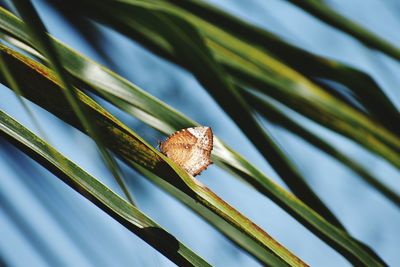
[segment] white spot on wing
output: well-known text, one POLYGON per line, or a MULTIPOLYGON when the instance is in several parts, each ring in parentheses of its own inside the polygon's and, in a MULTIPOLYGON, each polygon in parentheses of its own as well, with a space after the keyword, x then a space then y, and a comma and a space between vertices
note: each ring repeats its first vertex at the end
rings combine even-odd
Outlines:
POLYGON ((197 138, 199 139, 206 135, 206 133, 209 127, 194 127, 192 128, 188 128, 187 130, 193 135, 197 138))
MULTIPOLYGON (((198 139, 196 143, 196 146, 199 148, 203 149, 207 149, 209 144, 211 141, 208 135, 207 134, 208 129, 209 131, 209 127, 195 127, 193 128, 188 128, 187 130, 194 136, 198 139)), ((202 151, 201 152, 202 154, 202 151)))

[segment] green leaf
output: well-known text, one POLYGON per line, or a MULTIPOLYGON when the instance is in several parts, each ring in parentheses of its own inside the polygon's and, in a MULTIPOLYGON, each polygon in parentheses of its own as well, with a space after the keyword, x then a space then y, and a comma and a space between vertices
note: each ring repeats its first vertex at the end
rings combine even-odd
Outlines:
MULTIPOLYGON (((263 90, 271 96, 286 104, 290 107, 318 122, 351 138, 368 149, 381 155, 396 166, 400 166, 398 153, 400 142, 397 138, 389 134, 380 126, 350 109, 341 103, 336 102, 327 96, 325 92, 320 92, 321 88, 314 86, 299 76, 294 80, 287 82, 275 81, 275 78, 286 74, 279 69, 288 70, 283 64, 268 64, 269 61, 276 62, 265 54, 253 47, 244 47, 241 52, 262 58, 268 63, 263 66, 267 70, 261 70, 245 58, 244 59, 215 43, 208 44, 214 53, 222 58, 225 54, 229 56, 229 63, 221 62, 235 78, 250 85, 263 90), (268 78, 270 72, 277 73, 276 77, 268 78), (376 138, 381 135, 382 142, 376 138), (339 108, 334 108, 337 103, 339 108), (384 145, 382 141, 389 145, 384 145), (269 65, 272 69, 268 70, 269 65), (316 110, 319 112, 310 112, 316 110)), ((153 51, 169 59, 174 60, 171 47, 161 38, 136 21, 131 21, 130 27, 122 22, 117 18, 111 18, 112 12, 108 12, 101 19, 105 23, 116 27, 125 34, 134 38, 144 44, 153 51)), ((375 88, 363 74, 355 72, 351 69, 339 67, 333 76, 346 81, 352 81, 361 80, 354 83, 360 91, 369 88, 375 88), (362 77, 366 79, 353 79, 362 77)), ((22 37, 20 29, 10 30, 16 26, 10 24, 10 18, 6 18, 0 24, 5 31, 18 38, 22 37)), ((210 31, 212 33, 217 31, 216 37, 222 32, 211 25, 207 24, 200 28, 202 32, 210 31)), ((235 43, 236 39, 229 35, 224 33, 219 40, 226 40, 225 45, 235 43)), ((196 18, 195 25, 199 27, 205 23, 196 18)), ((328 61, 322 69, 327 69, 328 61)), ((376 96, 368 99, 380 99, 376 96)), ((397 111, 395 120, 399 120, 397 111)), ((390 125, 399 125, 395 122, 390 125)), ((381 105, 382 109, 386 106, 381 105)), ((323 72, 328 73, 328 70, 323 72)))
POLYGON ((95 125, 91 123, 91 119, 84 108, 79 102, 77 93, 70 80, 70 77, 63 67, 53 43, 48 35, 45 27, 35 9, 30 1, 18 0, 12 0, 14 5, 24 21, 26 26, 31 34, 31 38, 37 49, 43 55, 44 55, 54 71, 59 81, 64 89, 63 91, 70 105, 84 127, 95 142, 104 162, 111 172, 120 187, 131 204, 135 206, 133 199, 126 186, 120 170, 115 160, 104 147, 98 136, 98 131, 95 125))
POLYGON ((322 1, 308 0, 286 0, 299 7, 328 24, 342 31, 347 33, 351 36, 357 39, 364 44, 369 47, 380 51, 395 59, 400 60, 400 49, 387 41, 384 40, 360 25, 345 17, 339 14, 332 9, 322 1))
POLYGON ((194 73, 198 75, 198 79, 205 84, 205 87, 211 89, 209 91, 233 118, 239 126, 243 129, 250 139, 289 186, 292 191, 303 201, 319 213, 330 222, 340 228, 343 228, 339 221, 310 188, 295 167, 287 158, 281 149, 275 143, 266 131, 263 130, 252 114, 250 110, 233 88, 234 86, 224 77, 223 72, 213 60, 202 40, 193 28, 178 17, 171 17, 163 13, 153 12, 143 9, 139 5, 139 10, 134 9, 136 19, 141 16, 150 21, 157 27, 165 25, 160 31, 163 35, 165 40, 171 41, 171 45, 177 53, 188 51, 187 46, 192 47, 189 53, 178 56, 183 64, 186 64, 188 68, 192 69, 194 73), (220 90, 225 88, 225 92, 220 90), (186 60, 187 64, 182 61, 186 60))
MULTIPOLYGON (((318 56, 288 43, 276 35, 239 19, 213 6, 201 1, 193 0, 182 1, 178 0, 160 0, 161 3, 167 2, 179 7, 201 19, 206 21, 211 24, 217 26, 233 35, 237 38, 241 39, 267 53, 271 53, 290 66, 311 79, 319 78, 331 80, 342 84, 352 91, 355 96, 361 100, 360 104, 369 111, 369 115, 371 116, 398 135, 400 135, 400 116, 398 110, 383 92, 376 82, 367 74, 337 61, 318 56)), ((207 27, 201 27, 201 23, 196 23, 200 29, 207 33, 207 27)), ((324 91, 328 93, 332 93, 332 91, 324 91)))
MULTIPOLYGON (((359 245, 347 234, 334 227, 292 195, 267 178, 263 174, 237 154, 217 141, 215 145, 213 160, 220 158, 217 162, 247 181, 269 197, 326 242, 345 256, 354 263, 370 262, 378 266, 383 265, 372 257, 368 251, 359 245)), ((16 71, 24 74, 27 94, 27 98, 53 113, 72 125, 79 126, 68 111, 64 103, 60 102, 62 98, 56 84, 52 82, 52 77, 47 69, 9 50, 5 49, 9 54, 16 71), (53 101, 46 101, 49 97, 53 101)), ((152 106, 156 112, 158 104, 158 112, 163 111, 164 116, 159 117, 157 121, 163 121, 159 118, 183 123, 185 117, 179 117, 179 113, 172 111, 165 105, 161 105, 153 98, 149 96, 116 75, 82 57, 82 61, 87 63, 85 70, 92 70, 97 72, 86 71, 87 75, 97 73, 96 78, 98 85, 104 82, 104 86, 111 93, 112 88, 118 97, 125 94, 126 100, 120 97, 120 101, 139 104, 145 107, 146 114, 131 103, 131 109, 139 115, 146 115, 139 118, 166 128, 170 127, 168 123, 160 124, 148 119, 148 112, 152 106)), ((132 133, 119 124, 116 120, 103 110, 96 106, 98 123, 104 127, 102 133, 106 135, 106 139, 116 143, 109 144, 110 148, 130 163, 135 162, 140 162, 141 166, 152 166, 142 154, 139 147, 131 147, 137 143, 133 141, 132 133), (124 129, 122 133, 114 130, 115 129, 124 129)), ((233 226, 227 228, 226 221, 215 216, 205 218, 222 232, 248 251, 263 261, 266 254, 262 253, 251 239, 233 226)), ((154 178, 155 182, 174 189, 172 194, 198 212, 201 207, 202 216, 210 215, 210 209, 203 209, 204 206, 198 205, 196 197, 188 193, 186 187, 176 186, 177 180, 165 180, 154 178)), ((81 97, 87 102, 87 97, 81 97)), ((95 105, 90 101, 90 105, 95 105)))
POLYGON ((280 125, 290 131, 290 132, 299 136, 317 148, 323 151, 337 160, 347 166, 360 176, 363 180, 377 190, 400 208, 400 197, 397 193, 381 182, 362 166, 318 136, 308 130, 291 118, 283 113, 280 109, 276 107, 268 101, 261 98, 246 90, 242 90, 243 95, 251 105, 256 110, 265 118, 273 123, 280 125))
POLYGON ((13 90, 21 105, 28 115, 35 126, 38 130, 41 136, 44 138, 46 137, 45 133, 38 120, 23 98, 22 97, 22 91, 12 75, 11 74, 9 70, 9 66, 4 62, 2 57, 2 53, 0 50, 0 72, 3 76, 7 83, 13 90))
POLYGON ((124 200, 95 178, 91 176, 75 164, 66 158, 45 142, 9 116, 0 110, 0 135, 4 137, 26 154, 42 165, 56 176, 120 223, 135 234, 179 266, 211 266, 200 257, 193 252, 135 207, 124 200))
POLYGON ((104 10, 114 10, 114 13, 118 14, 122 11, 127 11, 121 15, 129 14, 135 18, 134 24, 142 18, 142 23, 151 22, 149 27, 160 35, 173 49, 176 59, 193 73, 225 111, 244 132, 257 148, 289 186, 294 193, 303 201, 319 213, 329 221, 339 227, 342 227, 339 221, 330 211, 309 187, 295 167, 286 157, 280 148, 275 143, 266 131, 260 125, 253 115, 251 110, 236 91, 233 84, 226 77, 224 72, 214 60, 208 49, 203 42, 201 37, 194 28, 179 17, 167 12, 161 11, 148 5, 140 3, 136 5, 119 5, 103 6, 104 10))
MULTIPOLYGON (((341 101, 335 98, 297 72, 262 51, 256 47, 232 36, 216 27, 163 4, 159 1, 146 2, 133 0, 109 1, 103 1, 95 6, 91 0, 73 2, 79 6, 95 19, 110 26, 142 43, 151 50, 189 69, 187 60, 178 55, 184 51, 174 49, 170 39, 162 31, 168 26, 157 24, 155 20, 144 16, 139 12, 135 13, 135 9, 146 10, 157 12, 173 17, 181 16, 189 20, 206 36, 205 42, 221 65, 225 67, 233 80, 237 83, 251 86, 275 98, 295 110, 327 127, 351 138, 371 151, 380 155, 395 166, 400 168, 400 159, 398 155, 400 150, 400 140, 382 126, 341 101)), ((191 65, 196 65, 194 61, 191 65)))
MULTIPOLYGON (((181 201, 186 202, 190 201, 192 209, 199 210, 193 206, 201 206, 205 213, 212 217, 209 221, 215 222, 215 226, 234 241, 239 244, 265 264, 275 266, 304 266, 305 264, 261 229, 218 197, 194 178, 178 167, 162 154, 148 144, 141 138, 83 93, 78 91, 80 100, 85 106, 91 117, 97 125, 103 141, 105 145, 129 164, 152 173, 160 182, 165 182, 180 191, 181 201), (226 225, 232 225, 228 229, 226 225), (186 199, 182 199, 184 195, 186 199)), ((13 76, 21 78, 20 73, 24 73, 23 78, 19 82, 24 84, 24 95, 30 100, 41 106, 68 123, 81 130, 83 129, 79 120, 69 107, 56 78, 49 69, 19 54, 0 45, 0 49, 4 52, 7 63, 13 66, 13 76)))

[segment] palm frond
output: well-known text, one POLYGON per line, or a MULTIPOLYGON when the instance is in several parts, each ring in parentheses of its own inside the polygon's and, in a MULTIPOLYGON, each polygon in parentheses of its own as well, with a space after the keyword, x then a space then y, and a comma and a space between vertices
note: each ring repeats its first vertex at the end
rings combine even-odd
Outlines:
MULTIPOLYGON (((84 171, 78 166, 66 158, 46 143, 5 113, 0 110, 0 134, 16 146, 56 175, 60 179, 100 208, 145 241, 178 265, 197 266, 210 266, 210 265, 180 242, 173 236, 163 229, 139 210, 124 200, 96 179, 84 171)), ((47 254, 51 255, 51 253, 45 252, 47 254)))
MULTIPOLYGON (((124 126, 119 123, 109 114, 81 93, 82 101, 92 108, 94 118, 98 118, 98 123, 105 140, 109 140, 108 147, 130 164, 144 172, 146 177, 164 188, 169 188, 168 192, 173 194, 196 211, 204 215, 205 210, 198 207, 195 201, 203 202, 205 197, 212 203, 205 201, 204 206, 209 208, 220 201, 211 194, 188 177, 183 181, 174 174, 163 175, 166 165, 157 163, 161 158, 155 154, 154 148, 144 146, 139 143, 140 138, 134 135, 124 126), (152 155, 147 157, 145 152, 141 151, 146 147, 152 155), (150 175, 149 168, 154 170, 155 175, 150 175), (166 181, 157 177, 156 175, 163 177, 166 181), (117 133, 115 129, 120 129, 117 133)), ((264 184, 269 185, 265 193, 272 194, 274 200, 287 209, 290 213, 299 218, 301 222, 327 241, 330 245, 338 250, 351 261, 360 262, 366 257, 368 261, 376 261, 370 254, 357 244, 357 242, 345 233, 331 225, 289 193, 285 192, 272 182, 265 181, 264 184)), ((80 125, 75 117, 68 110, 68 105, 62 100, 61 91, 50 75, 51 71, 20 55, 16 57, 14 52, 9 52, 9 59, 15 67, 20 66, 19 72, 24 73, 26 81, 25 92, 26 97, 72 125, 79 128, 80 125), (59 101, 46 101, 46 98, 56 99, 59 101), (32 78, 28 79, 28 73, 32 73, 32 78), (37 88, 47 88, 48 90, 41 90, 37 88), (38 82, 42 86, 35 86, 38 82)), ((259 249, 254 249, 255 244, 250 245, 242 239, 243 235, 225 225, 221 226, 221 216, 226 220, 226 213, 231 213, 231 209, 225 210, 225 203, 222 210, 213 211, 221 215, 217 216, 212 216, 208 220, 213 223, 223 232, 261 260, 265 260, 265 254, 259 253, 259 249)), ((250 165, 245 164, 241 166, 237 164, 228 167, 245 178, 250 175, 242 168, 246 166, 248 170, 262 178, 262 174, 250 165)), ((234 227, 243 227, 246 223, 241 226, 234 223, 234 227)), ((237 214, 230 219, 238 219, 237 214)))
MULTIPOLYGON (((272 136, 266 120, 296 135, 348 167, 367 183, 396 205, 400 207, 400 197, 396 190, 388 186, 358 159, 332 145, 297 119, 308 119, 355 142, 362 148, 380 157, 396 169, 400 169, 400 114, 392 101, 369 74, 337 61, 323 57, 289 43, 277 35, 252 25, 202 1, 150 0, 113 0, 95 1, 91 0, 67 1, 49 0, 45 2, 58 10, 111 66, 110 52, 102 49, 96 34, 99 23, 137 42, 155 54, 189 71, 279 175, 293 194, 278 185, 246 159, 215 137, 212 159, 219 166, 246 183, 271 200, 352 264, 359 266, 386 266, 385 262, 369 247, 352 236, 328 207, 308 184, 308 174, 299 170, 290 157, 291 150, 282 147, 272 136), (73 17, 67 10, 76 10, 73 17)), ((28 1, 12 0, 21 19, 0 7, 0 82, 18 95, 21 101, 28 100, 84 133, 94 140, 104 160, 129 199, 115 156, 193 211, 262 264, 274 266, 305 266, 304 262, 264 231, 196 179, 189 175, 105 109, 110 102, 117 113, 121 110, 164 134, 200 124, 105 67, 75 51, 48 34, 33 5, 28 1), (91 98, 93 93, 98 102, 91 98)), ((179 266, 208 266, 207 262, 150 219, 139 209, 128 203, 5 113, 0 110, 0 134, 26 154, 38 162, 179 266)), ((397 48, 332 10, 322 1, 306 1, 288 0, 316 17, 345 32, 372 48, 398 59, 400 54, 397 48)), ((7 204, 8 216, 20 222, 20 216, 12 211, 12 203, 0 193, 0 197, 7 204)), ((29 225, 19 224, 31 238, 30 243, 39 240, 29 225)), ((46 244, 37 251, 45 257, 46 244)))

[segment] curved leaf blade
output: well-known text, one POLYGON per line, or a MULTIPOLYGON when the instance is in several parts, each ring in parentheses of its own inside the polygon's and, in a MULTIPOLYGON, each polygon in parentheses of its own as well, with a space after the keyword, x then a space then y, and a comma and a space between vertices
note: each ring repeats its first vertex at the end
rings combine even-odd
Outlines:
MULTIPOLYGON (((159 0, 160 4, 166 2, 182 9, 197 17, 219 27, 220 28, 238 38, 252 44, 267 53, 271 53, 299 72, 311 79, 320 78, 336 81, 346 86, 359 98, 361 103, 369 112, 369 114, 375 118, 387 128, 400 135, 400 116, 398 110, 375 81, 367 74, 337 61, 319 56, 288 43, 276 35, 263 29, 257 27, 239 19, 203 1, 193 0, 182 1, 178 0, 159 0)), ((202 27, 201 23, 196 23, 200 30, 207 32, 207 27, 202 27)))
POLYGON ((387 41, 379 37, 360 25, 341 15, 336 12, 323 2, 323 1, 305 0, 286 0, 301 8, 307 12, 318 18, 322 21, 350 35, 357 39, 364 44, 369 47, 380 51, 392 57, 397 60, 400 60, 400 49, 387 41))
MULTIPOLYGON (((251 140, 273 167, 289 186, 292 191, 303 201, 319 213, 330 222, 340 228, 343 228, 340 222, 311 189, 307 184, 304 179, 280 148, 272 139, 269 135, 259 124, 253 116, 250 110, 233 88, 229 81, 225 79, 222 71, 214 62, 206 47, 197 33, 191 26, 180 19, 176 17, 170 17, 163 13, 155 12, 147 12, 147 9, 139 6, 139 10, 136 10, 135 20, 139 15, 150 21, 157 26, 162 24, 161 34, 165 34, 165 39, 170 41, 180 61, 198 75, 199 81, 204 83, 206 88, 210 89, 210 93, 234 119, 237 123, 247 134, 251 140), (189 53, 186 53, 187 49, 186 46, 192 47, 189 53), (225 92, 220 90, 225 88, 225 92)), ((73 72, 73 67, 69 69, 73 72)))
MULTIPOLYGON (((266 177, 249 163, 226 147, 223 149, 219 149, 218 142, 214 153, 216 157, 220 156, 222 165, 246 180, 269 197, 322 239, 349 259, 355 263, 369 262, 378 266, 385 265, 370 257, 369 252, 355 243, 354 239, 330 224, 292 195, 281 188, 266 177)), ((77 127, 76 121, 71 118, 71 114, 65 111, 65 104, 59 103, 50 104, 46 102, 46 98, 50 92, 57 95, 51 98, 59 100, 59 93, 51 92, 60 90, 53 84, 50 85, 42 79, 50 79, 47 72, 38 72, 28 82, 26 90, 31 93, 27 95, 28 98, 61 118, 65 121, 77 127), (32 84, 38 83, 43 85, 29 89, 32 84), (48 88, 48 93, 38 88, 48 88)), ((141 153, 134 152, 131 150, 134 143, 130 134, 119 135, 115 132, 110 132, 108 125, 116 123, 114 118, 111 118, 107 113, 101 112, 97 115, 100 116, 99 123, 105 127, 103 132, 111 134, 106 138, 111 141, 117 136, 119 141, 115 144, 110 144, 111 149, 119 149, 119 151, 114 151, 125 158, 129 162, 135 161, 147 165, 147 161, 141 157, 141 153)), ((237 240, 227 228, 216 223, 214 225, 233 240, 237 240)), ((23 58, 23 61, 15 60, 13 61, 16 65, 29 63, 34 64, 29 60, 23 58)), ((190 204, 196 203, 193 198, 188 199, 178 198, 183 202, 190 204)), ((246 241, 245 243, 238 243, 252 253, 252 249, 246 241)), ((181 195, 188 196, 184 188, 178 187, 182 190, 175 189, 181 195)), ((157 178, 157 182, 165 184, 173 188, 168 182, 157 178)), ((29 73, 29 68, 23 67, 22 73, 29 73)), ((195 211, 199 204, 189 206, 195 211)), ((30 67, 35 70, 39 67, 30 67)), ((169 113, 174 116, 178 113, 169 113)), ((127 83, 124 79, 119 81, 127 83)), ((149 168, 153 164, 148 164, 149 168)))
POLYGON ((395 166, 400 168, 400 159, 398 155, 400 151, 400 139, 385 129, 378 123, 373 121, 344 103, 334 98, 319 87, 292 69, 257 48, 231 36, 225 32, 196 18, 190 17, 157 1, 148 2, 133 0, 105 1, 100 5, 94 5, 91 0, 75 2, 84 9, 88 5, 87 12, 97 20, 110 26, 142 43, 153 51, 166 58, 189 69, 187 60, 178 54, 185 51, 175 50, 166 37, 164 32, 166 25, 157 24, 154 20, 150 20, 140 12, 134 13, 135 9, 140 7, 142 11, 161 13, 177 19, 181 16, 189 20, 194 25, 203 25, 200 31, 206 35, 205 42, 211 50, 219 63, 224 66, 235 83, 248 85, 275 98, 279 101, 323 125, 352 139, 371 151, 380 155, 395 166))
POLYGON ((54 149, 27 129, 5 113, 0 110, 0 134, 55 175, 60 179, 123 225, 133 233, 142 239, 179 266, 211 266, 200 257, 193 252, 135 207, 127 202, 104 185, 54 149))
POLYGON ((129 16, 134 17, 136 22, 142 17, 141 23, 145 24, 150 21, 149 27, 164 39, 173 49, 174 56, 178 62, 190 70, 204 86, 212 97, 213 97, 242 130, 261 153, 284 180, 298 197, 332 223, 341 228, 343 227, 339 221, 310 188, 295 167, 288 159, 267 132, 259 123, 253 115, 251 110, 236 91, 233 84, 225 77, 225 73, 214 60, 196 29, 177 16, 176 16, 147 4, 132 2, 135 5, 126 5, 123 3, 120 5, 102 6, 104 10, 114 10, 114 13, 119 14, 125 11, 120 18, 124 18, 124 15, 130 14, 125 17, 130 24, 129 16))
MULTIPOLYGON (((85 105, 91 117, 100 129, 101 137, 107 147, 129 164, 152 173, 156 176, 158 180, 162 180, 179 191, 181 197, 186 196, 180 201, 187 202, 189 198, 193 205, 201 205, 203 210, 207 210, 207 215, 213 217, 209 221, 215 222, 218 228, 235 242, 239 239, 231 235, 232 231, 237 236, 245 237, 237 243, 245 247, 247 251, 251 253, 265 264, 275 266, 307 266, 302 261, 281 245, 260 228, 255 225, 248 219, 226 203, 195 179, 178 167, 162 154, 148 144, 141 138, 83 93, 78 90, 81 103, 85 105), (228 224, 232 226, 228 231, 220 226, 228 224)), ((19 82, 24 83, 24 94, 27 98, 41 106, 68 123, 82 131, 83 128, 79 120, 71 110, 64 97, 55 77, 49 69, 1 45, 0 49, 5 53, 5 60, 13 66, 14 77, 21 78, 17 73, 24 73, 23 78, 19 82)), ((199 209, 191 206, 195 211, 199 209)))
POLYGON ((30 1, 12 0, 13 3, 23 20, 25 20, 25 25, 38 51, 45 56, 55 73, 62 87, 65 88, 64 93, 70 105, 83 125, 85 129, 95 142, 102 158, 105 164, 109 169, 120 187, 131 204, 134 205, 134 200, 125 184, 121 171, 117 163, 114 159, 104 147, 100 140, 96 126, 92 124, 91 120, 83 106, 80 105, 76 90, 72 84, 69 74, 65 70, 61 62, 57 51, 53 43, 47 33, 45 26, 41 20, 33 5, 30 1))
POLYGON ((297 135, 324 152, 336 159, 340 162, 347 166, 360 176, 363 180, 377 190, 400 208, 400 196, 390 188, 381 182, 362 166, 321 138, 311 132, 282 112, 276 106, 246 90, 241 92, 251 105, 265 118, 275 124, 280 125, 293 133, 297 135))

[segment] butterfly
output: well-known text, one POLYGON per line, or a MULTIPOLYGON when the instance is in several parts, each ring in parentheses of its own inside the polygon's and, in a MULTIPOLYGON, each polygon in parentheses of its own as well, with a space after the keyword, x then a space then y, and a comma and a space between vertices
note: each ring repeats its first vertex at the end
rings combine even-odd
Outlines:
POLYGON ((199 174, 209 166, 212 162, 210 158, 213 145, 213 136, 211 127, 199 126, 201 127, 194 127, 183 129, 174 133, 168 137, 165 141, 160 143, 159 147, 161 152, 181 167, 188 173, 194 176, 199 174))

